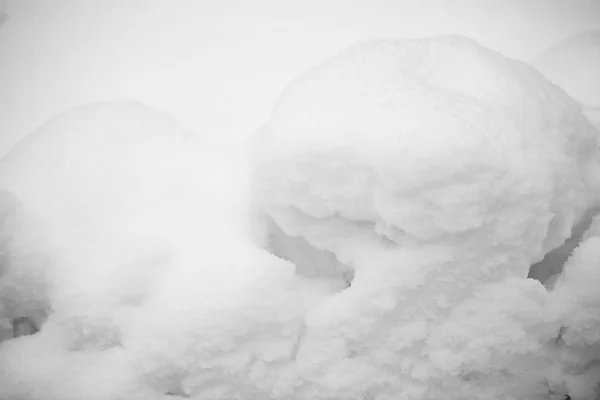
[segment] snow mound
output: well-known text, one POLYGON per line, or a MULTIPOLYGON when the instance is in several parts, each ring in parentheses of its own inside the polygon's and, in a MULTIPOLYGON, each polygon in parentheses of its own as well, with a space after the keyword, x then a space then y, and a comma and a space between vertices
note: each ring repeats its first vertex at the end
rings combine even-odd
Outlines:
POLYGON ((270 387, 269 375, 294 353, 304 303, 299 293, 302 285, 294 279, 294 266, 257 247, 260 237, 251 215, 247 153, 244 149, 214 147, 189 135, 170 117, 134 102, 98 103, 65 112, 35 131, 0 161, 0 340, 0 399, 161 399, 179 395, 232 399, 241 398, 249 386, 258 394, 270 387))
MULTIPOLYGON (((118 258, 126 258, 127 247, 139 246, 139 254, 129 255, 133 259, 160 252, 160 245, 151 241, 160 239, 159 224, 169 224, 168 218, 161 219, 160 210, 179 201, 176 188, 168 177, 178 172, 184 173, 190 158, 173 156, 186 148, 184 143, 192 141, 175 122, 161 114, 136 104, 123 102, 115 104, 107 103, 83 107, 55 118, 26 138, 0 161, 0 185, 4 191, 4 199, 18 205, 6 210, 14 222, 2 224, 2 233, 10 239, 2 243, 9 258, 3 265, 2 295, 4 304, 14 304, 9 310, 12 317, 29 317, 30 313, 44 314, 51 308, 57 312, 63 306, 75 317, 88 319, 102 308, 106 318, 111 314, 110 307, 102 297, 106 291, 113 291, 114 272, 120 268, 118 258), (107 274, 107 268, 113 268, 113 274, 107 274)), ((142 293, 146 284, 131 276, 142 293)), ((122 279, 121 285, 133 284, 122 279)))
POLYGON ((574 98, 591 107, 600 107, 600 30, 578 33, 559 42, 544 52, 535 60, 534 65, 550 80, 561 87, 574 98))
POLYGON ((526 279, 530 265, 564 242, 584 213, 598 202, 598 140, 596 131, 582 113, 580 105, 529 65, 510 60, 463 37, 443 36, 413 40, 378 40, 358 44, 300 76, 290 84, 254 141, 256 196, 271 224, 272 250, 283 258, 292 259, 295 246, 311 246, 316 254, 331 254, 335 257, 314 257, 310 276, 338 274, 341 281, 344 268, 355 270, 351 286, 333 295, 307 316, 307 328, 297 358, 300 370, 315 383, 308 398, 355 398, 359 392, 364 398, 546 398, 560 380, 548 370, 561 323, 560 318, 542 319, 550 295, 537 281, 526 279))
POLYGON ((576 223, 598 202, 598 134, 583 116, 577 103, 527 65, 512 61, 469 40, 452 36, 417 40, 377 41, 357 45, 295 80, 284 93, 273 114, 251 146, 215 146, 185 132, 176 121, 158 111, 130 102, 100 103, 67 111, 35 131, 0 161, 0 399, 170 399, 177 397, 204 399, 475 399, 508 398, 546 399, 551 395, 587 400, 595 388, 598 353, 596 303, 598 221, 593 223, 550 293, 537 280, 525 279, 530 264, 563 243, 576 223))

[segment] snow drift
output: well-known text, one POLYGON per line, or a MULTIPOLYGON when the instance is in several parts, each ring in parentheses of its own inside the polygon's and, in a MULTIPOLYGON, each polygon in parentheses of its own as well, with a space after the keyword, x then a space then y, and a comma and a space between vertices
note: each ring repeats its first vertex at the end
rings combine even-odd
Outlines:
POLYGON ((572 227, 598 203, 598 133, 583 116, 579 105, 529 66, 508 59, 465 38, 448 36, 416 40, 384 40, 359 44, 299 77, 286 89, 271 117, 249 146, 221 147, 190 135, 164 113, 131 102, 101 103, 71 110, 37 129, 0 162, 0 399, 171 399, 176 396, 201 399, 425 399, 556 398, 592 399, 597 382, 600 319, 596 314, 600 230, 594 221, 551 291, 527 276, 529 266, 570 238, 572 227))
MULTIPOLYGON (((551 375, 557 333, 566 321, 546 315, 551 295, 536 281, 526 279, 530 265, 570 237, 572 228, 598 199, 598 134, 583 116, 579 105, 528 65, 510 60, 461 37, 448 36, 415 40, 380 40, 359 44, 302 75, 287 88, 255 142, 257 162, 256 183, 260 203, 271 220, 275 243, 304 239, 317 252, 333 253, 335 261, 355 271, 351 287, 331 297, 307 319, 306 347, 300 349, 298 366, 323 387, 312 398, 322 398, 333 390, 337 398, 349 398, 358 393, 371 398, 544 398, 549 391, 559 392, 566 378, 551 375), (318 363, 309 354, 318 350, 321 355, 318 363)), ((319 267, 325 274, 340 268, 327 258, 319 267)), ((567 388, 572 398, 581 386, 567 388)), ((585 386, 590 394, 596 381, 585 386)), ((598 269, 590 263, 589 274, 598 269)), ((586 300, 597 297, 589 292, 586 300)))

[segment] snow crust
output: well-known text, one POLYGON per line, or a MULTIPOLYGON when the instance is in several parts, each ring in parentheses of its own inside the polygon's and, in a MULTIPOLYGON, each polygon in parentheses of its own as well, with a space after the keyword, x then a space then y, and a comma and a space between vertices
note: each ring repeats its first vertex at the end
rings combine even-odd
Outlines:
POLYGON ((600 221, 594 220, 551 291, 527 275, 530 265, 564 243, 584 214, 598 204, 598 133, 583 115, 579 104, 533 69, 455 35, 415 40, 385 40, 360 43, 296 79, 284 92, 271 117, 250 145, 222 147, 186 133, 174 120, 159 111, 131 102, 100 103, 74 109, 47 122, 0 160, 0 399, 171 399, 178 397, 205 399, 563 399, 593 399, 600 357, 598 302, 600 221))

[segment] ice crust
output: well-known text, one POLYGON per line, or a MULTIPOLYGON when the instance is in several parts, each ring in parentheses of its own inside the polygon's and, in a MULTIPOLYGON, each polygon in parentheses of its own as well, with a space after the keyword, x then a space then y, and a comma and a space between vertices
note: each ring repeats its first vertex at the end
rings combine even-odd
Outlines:
POLYGON ((598 133, 581 112, 581 106, 529 65, 508 59, 463 37, 444 36, 415 40, 379 40, 358 44, 299 77, 285 90, 272 115, 250 145, 222 147, 186 133, 172 118, 139 104, 126 102, 100 103, 70 110, 37 129, 0 161, 0 399, 171 399, 178 397, 205 399, 564 399, 594 399, 600 353, 599 279, 600 219, 594 220, 550 292, 536 280, 526 278, 530 265, 563 244, 586 211, 598 204, 598 133), (20 337, 11 332, 21 317, 36 327, 20 337))

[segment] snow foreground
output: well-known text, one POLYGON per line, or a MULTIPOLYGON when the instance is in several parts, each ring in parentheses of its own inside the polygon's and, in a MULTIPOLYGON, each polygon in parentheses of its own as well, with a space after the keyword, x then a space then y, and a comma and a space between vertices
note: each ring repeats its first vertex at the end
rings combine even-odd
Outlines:
POLYGON ((550 291, 528 276, 529 266, 570 238, 572 228, 598 204, 598 134, 575 102, 530 67, 455 36, 425 39, 378 41, 359 44, 296 79, 283 94, 271 117, 249 147, 216 147, 184 132, 176 122, 159 112, 133 103, 104 103, 73 109, 42 126, 0 161, 0 399, 171 399, 178 397, 205 399, 564 399, 593 399, 600 374, 600 294, 600 219, 594 220, 550 291))

